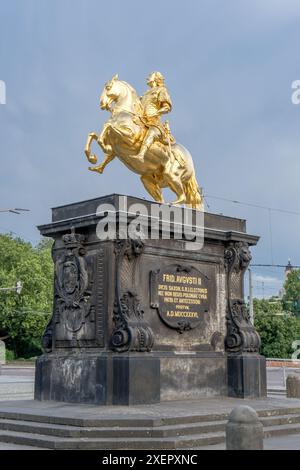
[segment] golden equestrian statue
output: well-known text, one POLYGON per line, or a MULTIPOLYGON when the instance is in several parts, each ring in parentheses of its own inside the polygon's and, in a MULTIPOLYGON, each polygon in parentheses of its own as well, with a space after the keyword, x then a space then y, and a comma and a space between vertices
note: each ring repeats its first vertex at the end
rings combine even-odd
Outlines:
POLYGON ((171 134, 168 122, 161 122, 161 115, 170 112, 172 108, 171 100, 161 72, 152 72, 147 80, 150 89, 140 98, 134 89, 127 82, 119 80, 117 74, 105 85, 100 100, 100 108, 111 112, 111 116, 103 127, 102 132, 98 135, 94 132, 89 134, 85 149, 85 153, 89 163, 97 164, 97 157, 91 153, 91 146, 93 139, 99 144, 104 153, 104 160, 100 165, 89 167, 89 170, 102 173, 106 165, 117 156, 131 171, 141 175, 141 180, 145 188, 155 201, 163 204, 162 188, 168 187, 176 194, 177 198, 173 204, 182 204, 195 209, 204 210, 203 198, 197 182, 192 158, 188 150, 176 141, 171 134))

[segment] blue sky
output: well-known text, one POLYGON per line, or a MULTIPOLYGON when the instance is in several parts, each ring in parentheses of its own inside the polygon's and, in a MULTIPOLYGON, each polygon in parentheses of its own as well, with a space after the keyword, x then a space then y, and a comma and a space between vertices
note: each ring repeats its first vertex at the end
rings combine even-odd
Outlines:
MULTIPOLYGON (((174 107, 169 119, 173 133, 192 153, 199 182, 207 195, 215 196, 300 212, 299 184, 300 166, 300 107, 291 103, 292 82, 300 78, 298 46, 300 42, 300 3, 296 0, 215 0, 159 1, 41 0, 8 0, 0 5, 0 79, 6 82, 6 105, 0 105, 0 207, 24 206, 32 210, 24 215, 0 214, 0 232, 13 231, 34 243, 40 238, 35 225, 50 221, 50 207, 115 192, 145 197, 146 194, 137 176, 131 173, 116 159, 102 176, 89 172, 83 151, 88 131, 100 130, 108 115, 97 106, 104 82, 118 71, 120 77, 133 85, 140 95, 146 90, 145 78, 152 70, 160 70, 165 76, 174 107)), ((261 240, 253 252, 254 262, 284 264, 290 257, 293 264, 300 265, 299 242, 300 217, 272 211, 272 229, 273 257, 271 253, 269 211, 208 198, 211 212, 246 218, 249 232, 261 235, 261 240)), ((255 270, 255 293, 260 296, 264 281, 266 295, 274 294, 282 279, 282 270, 268 269, 255 270)))

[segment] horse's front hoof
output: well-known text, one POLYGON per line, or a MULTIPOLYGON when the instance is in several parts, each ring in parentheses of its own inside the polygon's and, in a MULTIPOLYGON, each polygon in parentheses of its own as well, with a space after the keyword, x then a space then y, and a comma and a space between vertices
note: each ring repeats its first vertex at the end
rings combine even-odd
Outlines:
POLYGON ((94 155, 90 155, 88 158, 88 161, 93 164, 96 164, 97 162, 97 158, 95 154, 92 154, 94 155))
POLYGON ((101 174, 103 173, 103 167, 89 167, 88 169, 91 171, 97 172, 101 174))

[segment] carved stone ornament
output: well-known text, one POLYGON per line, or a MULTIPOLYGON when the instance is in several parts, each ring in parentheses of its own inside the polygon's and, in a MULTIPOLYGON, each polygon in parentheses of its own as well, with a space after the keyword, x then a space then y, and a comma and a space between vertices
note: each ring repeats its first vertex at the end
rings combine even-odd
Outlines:
POLYGON ((119 258, 118 261, 121 262, 123 256, 126 256, 130 261, 138 257, 143 251, 144 247, 144 243, 141 238, 133 239, 129 238, 127 239, 117 239, 115 242, 115 252, 118 258, 119 258))
POLYGON ((247 242, 237 242, 229 245, 225 252, 225 261, 227 272, 227 309, 226 318, 227 332, 225 340, 225 346, 227 351, 233 353, 240 353, 247 352, 258 353, 261 342, 260 337, 251 322, 247 307, 243 299, 243 285, 245 272, 252 258, 247 242))
POLYGON ((123 240, 116 240, 115 244, 116 262, 116 293, 113 318, 114 324, 114 329, 111 337, 110 344, 111 349, 117 352, 134 351, 150 351, 153 345, 154 337, 152 330, 144 319, 144 312, 141 308, 139 299, 134 289, 127 289, 122 292, 121 279, 121 275, 122 265, 125 258, 133 264, 143 251, 144 245, 142 239, 125 239, 123 240))
POLYGON ((42 337, 42 347, 45 352, 50 353, 52 350, 53 330, 53 317, 51 317, 47 325, 42 337))
POLYGON ((111 339, 111 348, 116 351, 121 352, 130 350, 133 351, 150 351, 153 345, 153 333, 151 329, 143 319, 144 312, 140 307, 140 303, 137 296, 134 292, 128 291, 123 294, 121 298, 115 302, 114 315, 114 321, 115 327, 111 339))
MULTIPOLYGON (((87 315, 89 315, 91 307, 90 298, 90 293, 88 289, 89 282, 87 266, 84 258, 85 250, 81 243, 84 241, 84 236, 80 234, 76 234, 72 227, 70 234, 63 235, 62 239, 65 246, 65 253, 55 261, 55 312, 54 321, 63 325, 71 334, 73 340, 77 340, 77 334, 81 329, 86 320, 87 315)), ((53 319, 51 319, 44 334, 42 343, 45 351, 50 353, 51 349, 53 330, 53 319)))

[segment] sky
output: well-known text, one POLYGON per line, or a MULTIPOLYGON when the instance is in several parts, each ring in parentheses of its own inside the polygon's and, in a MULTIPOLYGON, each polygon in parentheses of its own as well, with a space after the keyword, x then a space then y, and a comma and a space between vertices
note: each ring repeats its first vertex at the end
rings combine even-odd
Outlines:
MULTIPOLYGON (((300 79, 300 66, 298 48, 300 41, 300 2, 296 0, 191 0, 166 0, 162 1, 125 0, 7 0, 0 3, 0 80, 6 84, 6 104, 0 104, 0 207, 29 207, 30 212, 19 215, 0 213, 0 232, 13 232, 34 243, 39 241, 37 225, 50 222, 51 207, 113 193, 129 194, 139 197, 148 197, 139 179, 116 158, 101 175, 89 172, 83 150, 89 131, 99 132, 110 115, 99 108, 99 99, 104 83, 116 73, 135 88, 140 96, 146 89, 146 77, 153 70, 162 71, 173 102, 173 112, 168 116, 173 134, 192 154, 199 183, 207 196, 208 211, 246 219, 248 231, 261 237, 257 247, 252 249, 253 264, 286 264, 289 258, 294 265, 300 265, 299 238, 300 216, 226 201, 224 199, 300 213, 299 183, 300 175, 300 106, 292 103, 292 82, 300 79)), ((253 267, 255 296, 276 294, 282 284, 283 269, 253 267)))

